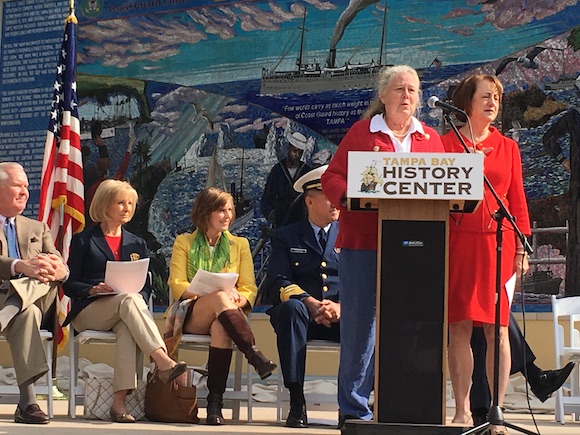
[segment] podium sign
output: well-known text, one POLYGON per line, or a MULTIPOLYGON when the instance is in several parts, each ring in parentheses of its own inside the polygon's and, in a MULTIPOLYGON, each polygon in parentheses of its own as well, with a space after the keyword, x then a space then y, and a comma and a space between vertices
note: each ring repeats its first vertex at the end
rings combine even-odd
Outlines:
POLYGON ((458 202, 479 202, 483 197, 483 154, 349 152, 347 194, 351 206, 359 201, 360 209, 378 209, 377 292, 377 328, 375 354, 375 423, 445 425, 446 387, 447 316, 447 281, 449 211, 466 211, 449 205, 458 202))
POLYGON ((465 211, 472 212, 483 197, 483 154, 449 153, 403 153, 381 152, 350 152, 348 160, 348 172, 347 195, 350 209, 377 209, 378 199, 402 199, 443 200, 450 201, 450 211, 465 211))

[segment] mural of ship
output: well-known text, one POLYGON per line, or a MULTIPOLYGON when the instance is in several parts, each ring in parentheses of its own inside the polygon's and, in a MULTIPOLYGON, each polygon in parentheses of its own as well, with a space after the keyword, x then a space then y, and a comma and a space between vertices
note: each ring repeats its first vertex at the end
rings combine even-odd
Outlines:
POLYGON ((240 185, 238 190, 236 187, 236 183, 232 181, 230 191, 234 199, 236 218, 230 227, 230 231, 234 232, 238 229, 243 227, 254 218, 254 207, 251 199, 245 197, 243 192, 244 180, 244 162, 245 158, 244 153, 244 148, 242 148, 242 153, 240 171, 240 185))
POLYGON ((306 29, 306 11, 305 11, 301 28, 300 47, 295 70, 280 71, 276 69, 286 55, 283 54, 273 68, 263 68, 261 78, 260 95, 274 95, 288 93, 312 93, 358 89, 374 88, 376 84, 376 78, 378 73, 383 66, 383 51, 388 8, 385 4, 379 53, 377 62, 373 60, 364 64, 353 64, 348 61, 342 66, 336 66, 336 48, 331 48, 324 66, 317 62, 312 63, 304 61, 304 40, 306 29))

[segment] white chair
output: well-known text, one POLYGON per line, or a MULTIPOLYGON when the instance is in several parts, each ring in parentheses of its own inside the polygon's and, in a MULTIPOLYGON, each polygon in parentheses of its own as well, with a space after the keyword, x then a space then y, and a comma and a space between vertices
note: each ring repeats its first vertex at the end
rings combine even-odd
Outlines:
MULTIPOLYGON (((84 383, 78 383, 78 374, 79 346, 89 344, 114 344, 116 341, 116 334, 112 331, 86 330, 75 335, 74 329, 69 324, 69 347, 70 369, 69 378, 70 382, 69 393, 69 416, 74 419, 76 416, 76 408, 77 404, 84 404, 84 383)), ((136 369, 138 378, 141 379, 143 374, 143 354, 139 351, 137 358, 137 364, 136 369)), ((153 312, 153 298, 151 294, 148 304, 150 312, 153 312)), ((151 274, 148 278, 151 279, 151 274)))
POLYGON ((552 297, 552 307, 554 330, 554 335, 556 368, 561 368, 569 361, 576 361, 575 367, 571 374, 571 396, 563 396, 562 388, 556 391, 555 419, 564 425, 564 414, 573 414, 576 421, 580 420, 580 376, 579 372, 580 354, 580 332, 575 322, 580 322, 580 296, 560 298, 559 300, 554 294, 552 297), (565 329, 563 323, 567 325, 567 334, 565 334, 565 329))
MULTIPOLYGON (((234 379, 233 390, 226 389, 223 397, 224 401, 224 407, 232 409, 232 420, 239 420, 240 416, 240 406, 242 401, 247 401, 248 421, 252 422, 252 384, 251 367, 248 363, 247 370, 247 392, 242 391, 242 384, 243 354, 234 346, 234 379)), ((210 335, 193 334, 183 333, 177 349, 208 352, 211 339, 210 335)), ((207 390, 198 390, 198 399, 205 402, 207 390)), ((169 295, 170 299, 168 304, 173 304, 173 299, 170 290, 169 295)), ((251 322, 251 316, 248 316, 248 322, 251 322)))
MULTIPOLYGON (((289 412, 283 404, 284 403, 289 402, 289 394, 287 390, 283 385, 283 378, 280 365, 279 363, 277 389, 277 422, 280 423, 283 417, 283 414, 289 412)), ((319 406, 324 405, 330 406, 334 410, 338 410, 337 394, 323 394, 314 393, 310 394, 305 394, 306 404, 311 406, 315 405, 319 406)), ((325 352, 340 353, 340 343, 326 340, 309 340, 307 346, 307 352, 325 352)))
MULTIPOLYGON (((48 364, 48 371, 45 376, 46 380, 46 385, 35 385, 35 392, 38 394, 46 395, 48 416, 54 419, 53 396, 53 378, 52 365, 53 359, 52 346, 53 334, 46 330, 40 330, 40 334, 45 351, 48 364)), ((20 392, 17 385, 0 385, 0 402, 5 403, 18 403, 20 392)), ((6 341, 5 336, 0 336, 0 341, 6 341)))
MULTIPOLYGON (((252 422, 252 380, 249 365, 247 375, 247 391, 242 391, 242 382, 243 354, 234 347, 234 377, 233 390, 227 389, 223 396, 224 402, 224 406, 232 409, 232 416, 233 420, 240 420, 240 406, 242 401, 246 401, 248 409, 248 421, 252 422)), ((182 335, 178 348, 181 350, 202 351, 207 353, 209 349, 211 337, 208 335, 188 334, 186 333, 182 335)), ((198 389, 198 398, 205 402, 207 390, 202 390, 198 389)))

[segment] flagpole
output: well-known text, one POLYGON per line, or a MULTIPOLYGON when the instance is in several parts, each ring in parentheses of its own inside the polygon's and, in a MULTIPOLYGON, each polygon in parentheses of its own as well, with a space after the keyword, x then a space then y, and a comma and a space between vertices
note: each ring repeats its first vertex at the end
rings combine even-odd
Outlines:
MULTIPOLYGON (((58 290, 57 291, 57 295, 55 299, 54 306, 53 336, 52 347, 52 360, 53 396, 57 393, 56 395, 60 394, 64 397, 58 388, 57 383, 57 366, 59 325, 60 327, 59 318, 59 314, 60 308, 58 290), (56 392, 54 390, 56 386, 56 392)), ((64 203, 61 202, 59 210, 59 226, 56 247, 59 252, 63 255, 64 245, 63 246, 64 236, 64 203)))
MULTIPOLYGON (((60 321, 59 322, 60 307, 59 296, 57 292, 54 307, 53 338, 52 347, 52 360, 53 396, 59 396, 65 397, 63 393, 58 389, 57 380, 57 364, 59 336, 59 331, 60 321)), ((64 238, 65 234, 64 221, 64 202, 61 202, 59 209, 59 222, 57 239, 56 243, 56 247, 63 257, 64 258, 68 257, 64 253, 64 238)), ((69 15, 65 20, 65 24, 72 22, 76 24, 78 23, 75 13, 74 0, 70 0, 70 6, 69 15)))
POLYGON ((72 22, 76 24, 78 23, 78 21, 75 15, 75 7, 74 0, 70 0, 70 3, 69 10, 70 8, 69 15, 65 20, 65 24, 66 23, 72 22))

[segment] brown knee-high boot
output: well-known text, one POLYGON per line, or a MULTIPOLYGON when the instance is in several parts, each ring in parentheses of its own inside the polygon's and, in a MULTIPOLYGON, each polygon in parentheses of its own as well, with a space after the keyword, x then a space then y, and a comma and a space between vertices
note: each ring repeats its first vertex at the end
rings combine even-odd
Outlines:
POLYGON ((264 379, 270 376, 277 365, 263 355, 255 345, 255 339, 251 329, 245 317, 239 309, 230 309, 224 311, 218 315, 218 319, 230 337, 234 342, 238 348, 246 357, 249 363, 255 368, 261 379, 264 379))
POLYGON ((224 419, 222 414, 223 400, 223 395, 225 391, 229 372, 232 355, 232 349, 217 348, 210 346, 209 351, 207 385, 209 392, 207 398, 207 416, 206 423, 209 425, 220 425, 224 423, 224 419))

